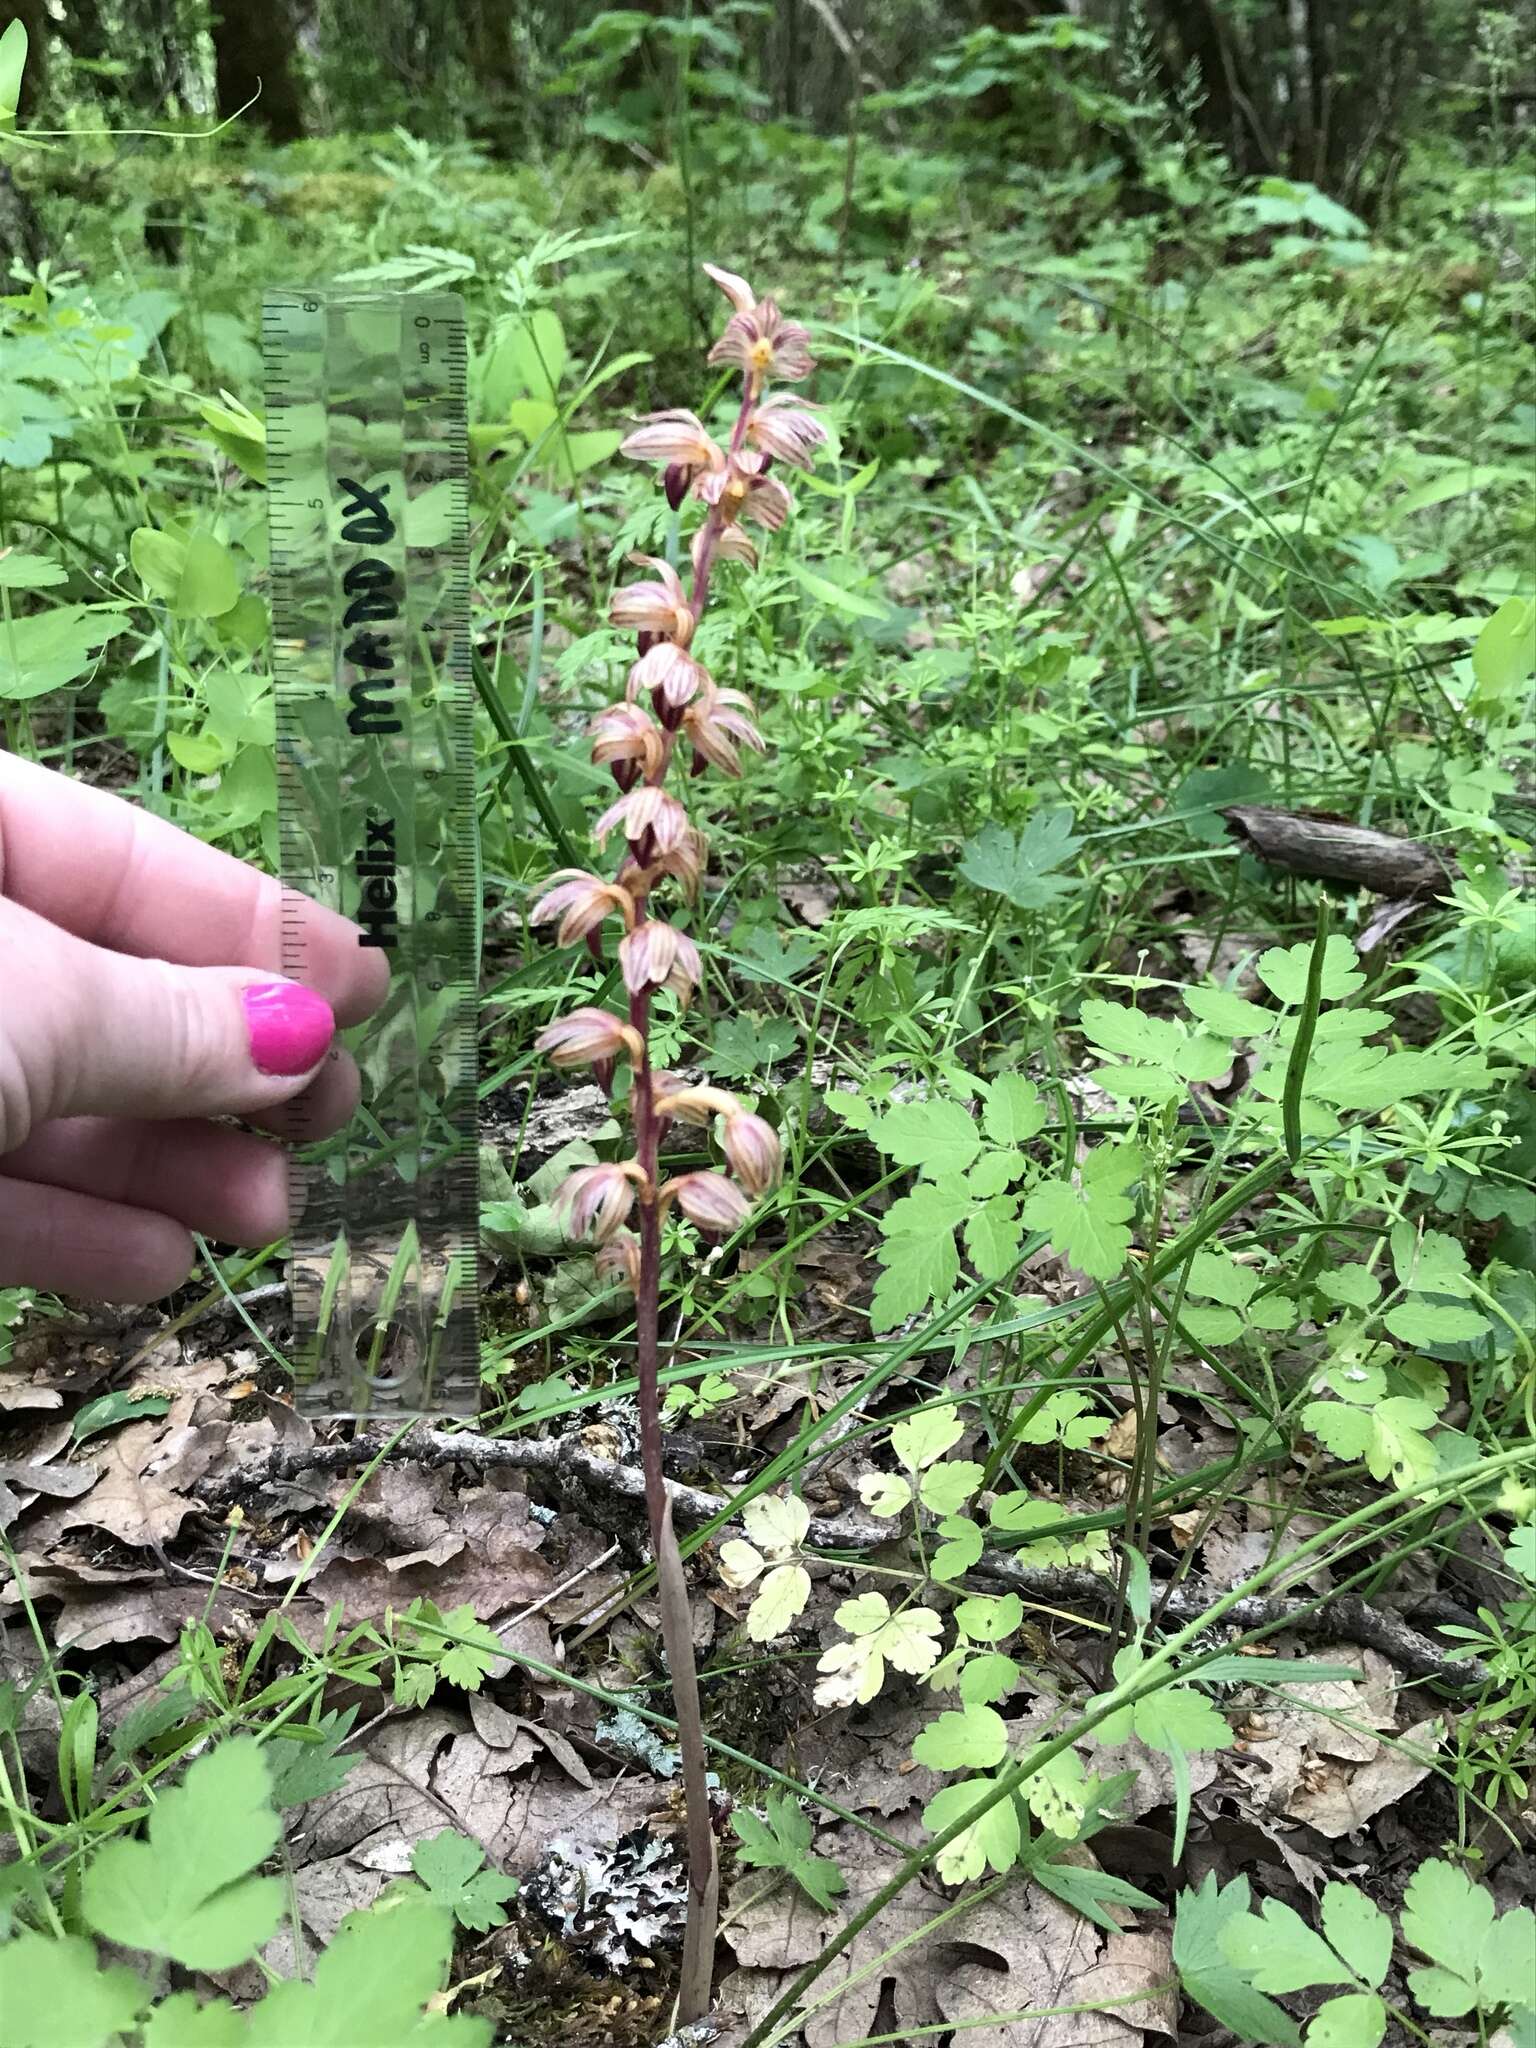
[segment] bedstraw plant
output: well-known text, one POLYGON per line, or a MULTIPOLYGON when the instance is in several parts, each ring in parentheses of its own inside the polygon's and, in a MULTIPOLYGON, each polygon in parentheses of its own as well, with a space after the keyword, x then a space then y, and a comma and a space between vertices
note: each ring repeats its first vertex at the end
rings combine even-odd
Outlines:
POLYGON ((550 1023, 537 1043, 557 1067, 590 1066, 610 1093, 621 1061, 629 1062, 630 1157, 573 1172, 556 1195, 575 1235, 597 1239, 599 1270, 634 1292, 640 1432, 649 1525, 660 1580, 663 1642, 676 1703, 688 1814, 689 1910, 679 2002, 682 2023, 700 2018, 709 2006, 717 1876, 687 1596, 664 1483, 659 1373, 658 1304, 663 1220, 672 1204, 707 1237, 720 1238, 739 1228, 780 1176, 782 1148, 772 1126, 719 1086, 690 1086, 651 1064, 650 1031, 653 997, 667 988, 686 1006, 701 976, 695 939, 651 908, 653 893, 668 884, 696 911, 707 862, 707 840, 668 781, 684 744, 690 776, 740 774, 743 751, 763 751, 751 704, 740 691, 718 686, 692 650, 719 562, 756 563, 749 523, 777 531, 792 506, 777 466, 811 467, 826 433, 809 404, 767 390, 771 380, 802 381, 814 368, 806 332, 734 273, 705 265, 733 310, 708 359, 741 370, 741 402, 724 448, 690 410, 650 414, 622 444, 622 453, 661 465, 661 485, 674 512, 693 502, 705 508, 690 545, 690 583, 665 559, 638 557, 654 573, 615 592, 609 621, 637 637, 624 700, 600 712, 591 726, 592 758, 609 769, 619 794, 593 826, 599 845, 620 831, 626 848, 612 878, 573 869, 557 874, 532 911, 533 922, 557 921, 560 944, 585 944, 601 960, 604 926, 615 920, 627 1016, 583 1006, 550 1023), (664 1174, 660 1147, 672 1123, 718 1128, 726 1170, 664 1174))

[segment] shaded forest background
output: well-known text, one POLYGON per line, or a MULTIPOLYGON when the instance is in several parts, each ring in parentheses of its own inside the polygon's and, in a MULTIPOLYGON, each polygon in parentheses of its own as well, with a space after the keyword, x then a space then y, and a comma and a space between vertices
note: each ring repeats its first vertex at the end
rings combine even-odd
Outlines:
POLYGON ((12 10, 28 23, 33 53, 21 112, 24 123, 94 103, 115 123, 128 114, 191 121, 240 116, 276 143, 406 125, 423 140, 465 139, 509 156, 599 141, 648 161, 680 118, 736 115, 756 128, 854 135, 862 126, 892 136, 920 112, 963 139, 979 122, 991 129, 996 149, 1046 162, 1073 157, 1088 136, 1132 159, 1136 119, 1160 95, 1241 174, 1278 174, 1310 182, 1369 215, 1389 193, 1412 135, 1474 119, 1486 102, 1489 35, 1505 44, 1500 92, 1506 117, 1518 121, 1532 103, 1536 14, 1529 6, 1501 16, 1462 0, 1088 0, 1063 11, 1025 0, 737 0, 670 10, 659 4, 599 11, 576 0, 509 6, 497 0, 119 0, 29 0, 12 10))

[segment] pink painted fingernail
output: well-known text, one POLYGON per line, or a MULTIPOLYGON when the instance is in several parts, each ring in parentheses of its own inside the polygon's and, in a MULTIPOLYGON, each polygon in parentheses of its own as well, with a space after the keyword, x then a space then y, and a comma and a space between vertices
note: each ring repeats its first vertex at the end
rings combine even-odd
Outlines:
POLYGON ((335 1019, 329 1004, 315 992, 291 981, 248 985, 241 993, 246 1016, 252 1062, 261 1073, 271 1076, 294 1076, 308 1071, 322 1059, 335 1034, 335 1019))

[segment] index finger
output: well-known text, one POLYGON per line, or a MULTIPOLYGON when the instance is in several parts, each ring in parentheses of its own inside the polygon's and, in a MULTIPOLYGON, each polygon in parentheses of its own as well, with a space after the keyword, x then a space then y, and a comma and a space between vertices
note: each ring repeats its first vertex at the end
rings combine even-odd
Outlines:
MULTIPOLYGON (((283 922, 285 898, 279 882, 227 853, 211 847, 118 797, 12 755, 0 754, 0 893, 82 939, 124 953, 191 966, 250 966, 284 974, 283 922)), ((298 978, 326 997, 342 1024, 355 1023, 377 1007, 386 989, 389 965, 381 952, 361 946, 359 928, 329 909, 305 902, 302 910, 303 966, 298 978)))

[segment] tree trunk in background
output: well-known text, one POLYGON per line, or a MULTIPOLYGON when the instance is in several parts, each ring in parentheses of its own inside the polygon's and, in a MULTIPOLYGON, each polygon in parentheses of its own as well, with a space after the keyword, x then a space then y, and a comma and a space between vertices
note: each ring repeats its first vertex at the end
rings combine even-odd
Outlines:
POLYGON ((211 21, 219 114, 226 119, 254 99, 247 118, 259 125, 274 142, 295 141, 304 135, 302 99, 289 59, 295 38, 287 0, 222 0, 211 21))

